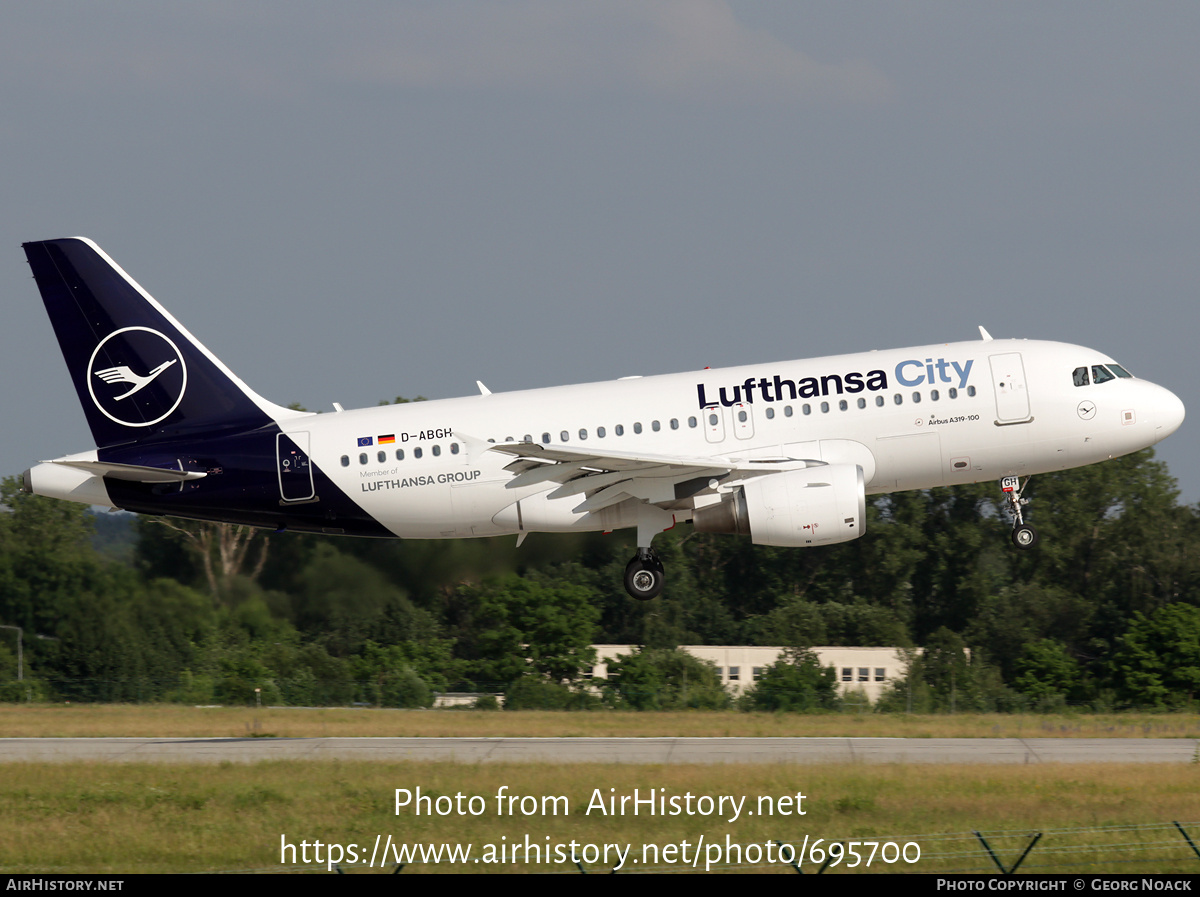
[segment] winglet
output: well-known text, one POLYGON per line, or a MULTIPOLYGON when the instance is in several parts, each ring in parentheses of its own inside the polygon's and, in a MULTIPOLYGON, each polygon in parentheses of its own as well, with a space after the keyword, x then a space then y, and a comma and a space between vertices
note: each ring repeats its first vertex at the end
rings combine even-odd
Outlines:
POLYGON ((979 329, 981 337, 984 341, 991 341, 994 339, 983 326, 979 324, 979 329))

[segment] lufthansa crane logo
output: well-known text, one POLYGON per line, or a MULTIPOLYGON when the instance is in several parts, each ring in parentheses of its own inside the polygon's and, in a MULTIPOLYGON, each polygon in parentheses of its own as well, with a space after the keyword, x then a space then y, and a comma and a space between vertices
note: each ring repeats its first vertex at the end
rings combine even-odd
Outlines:
POLYGON ((133 427, 151 426, 165 420, 179 405, 185 392, 187 379, 186 363, 176 344, 162 333, 146 327, 137 326, 119 329, 108 335, 95 349, 89 362, 88 389, 94 404, 108 418, 121 425, 133 427))

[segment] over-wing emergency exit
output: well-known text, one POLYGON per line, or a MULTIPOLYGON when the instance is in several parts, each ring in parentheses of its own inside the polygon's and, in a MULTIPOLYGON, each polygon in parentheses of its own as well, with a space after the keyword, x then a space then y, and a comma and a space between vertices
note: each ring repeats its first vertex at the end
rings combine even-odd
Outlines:
POLYGON ((625 588, 636 598, 653 598, 664 588, 664 569, 651 544, 656 533, 689 521, 699 532, 747 534, 755 544, 804 547, 848 541, 864 534, 866 495, 1000 479, 1013 521, 1013 543, 1027 549, 1038 537, 1024 518, 1021 490, 1030 475, 1095 463, 1152 445, 1175 431, 1184 419, 1184 406, 1171 391, 1136 377, 1104 354, 1073 344, 1027 340, 982 340, 502 393, 480 387, 478 396, 315 414, 276 406, 251 390, 89 239, 69 238, 23 244, 97 448, 39 463, 23 475, 26 492, 132 511, 306 532, 400 538, 474 537, 636 528, 638 547, 625 572, 625 588))

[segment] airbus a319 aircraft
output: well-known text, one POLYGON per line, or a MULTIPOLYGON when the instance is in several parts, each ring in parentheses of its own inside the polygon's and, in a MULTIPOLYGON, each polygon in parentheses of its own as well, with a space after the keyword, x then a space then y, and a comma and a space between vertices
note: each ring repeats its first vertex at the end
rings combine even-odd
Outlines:
POLYGON ((425 539, 517 535, 637 528, 637 552, 626 567, 625 588, 634 598, 653 598, 663 589, 664 569, 651 544, 656 534, 689 520, 698 532, 747 534, 756 545, 809 547, 848 541, 864 535, 866 495, 999 479, 1013 522, 1013 543, 1028 549, 1038 538, 1023 516, 1021 492, 1030 475, 1095 463, 1155 444, 1181 426, 1185 407, 1171 391, 1132 375, 1100 351, 1058 342, 992 339, 981 326, 981 340, 493 394, 480 382, 476 396, 318 414, 272 404, 251 390, 88 238, 69 238, 23 244, 97 447, 41 463, 23 474, 26 492, 142 513, 253 525, 283 531, 425 539))

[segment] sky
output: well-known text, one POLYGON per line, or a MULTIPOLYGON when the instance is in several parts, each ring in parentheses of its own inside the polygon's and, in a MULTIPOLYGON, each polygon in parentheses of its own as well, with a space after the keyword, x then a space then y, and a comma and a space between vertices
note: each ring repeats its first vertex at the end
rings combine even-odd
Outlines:
POLYGON ((267 399, 312 410, 373 405, 383 398, 474 394, 476 378, 497 391, 978 338, 978 324, 995 336, 1053 339, 1090 346, 1179 394, 1193 416, 1159 448, 1188 504, 1200 501, 1200 472, 1193 463, 1200 380, 1194 373, 1200 257, 1200 8, 1196 3, 815 3, 702 0, 439 0, 435 2, 42 2, 7 5, 0 35, 0 397, 0 476, 93 444, 19 245, 25 240, 90 236, 232 369, 267 399))

